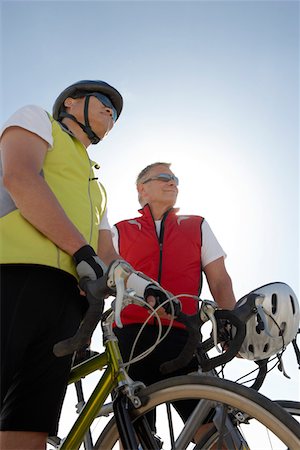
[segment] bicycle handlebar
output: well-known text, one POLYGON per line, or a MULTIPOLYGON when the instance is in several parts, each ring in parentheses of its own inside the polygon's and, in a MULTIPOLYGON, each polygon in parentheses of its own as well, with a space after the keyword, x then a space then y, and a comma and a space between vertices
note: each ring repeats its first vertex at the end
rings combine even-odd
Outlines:
MULTIPOLYGON (((185 366, 192 358, 198 346, 199 347, 206 352, 215 346, 215 344, 212 337, 202 343, 199 343, 199 327, 201 327, 198 314, 191 316, 186 316, 183 318, 179 317, 179 321, 183 322, 187 327, 189 335, 186 343, 181 353, 174 360, 163 363, 160 369, 164 374, 168 374, 185 366)), ((235 357, 241 346, 246 334, 246 326, 236 315, 234 311, 224 310, 216 310, 214 314, 218 324, 220 320, 226 320, 237 329, 233 340, 228 341, 228 347, 226 351, 220 355, 204 360, 198 362, 204 372, 209 371, 220 365, 225 364, 235 357)), ((218 342, 221 342, 220 334, 218 334, 218 342)))
MULTIPOLYGON (((226 351, 220 355, 200 362, 200 365, 203 371, 209 371, 220 365, 225 364, 235 357, 241 347, 246 335, 246 323, 253 314, 255 314, 257 309, 256 304, 256 299, 260 297, 258 294, 249 294, 247 301, 236 309, 231 311, 229 310, 216 310, 215 315, 218 325, 219 332, 218 335, 218 342, 221 342, 224 338, 224 326, 222 325, 228 321, 236 330, 235 336, 231 339, 227 341, 228 346, 226 351)), ((205 352, 213 348, 214 344, 213 339, 209 338, 204 342, 199 345, 201 350, 205 352)))
MULTIPOLYGON (((209 371, 220 365, 225 364, 234 358, 238 352, 244 340, 246 333, 246 322, 253 314, 253 303, 255 299, 249 302, 245 306, 233 311, 227 310, 216 310, 214 314, 218 324, 218 342, 222 342, 222 323, 227 321, 236 328, 236 332, 234 338, 228 341, 228 348, 220 355, 199 361, 200 366, 204 372, 209 371), (243 320, 245 317, 245 323, 243 320)), ((163 374, 167 374, 184 367, 192 358, 197 348, 204 353, 212 349, 216 345, 212 337, 203 342, 199 343, 199 330, 203 323, 198 315, 188 316, 183 314, 177 319, 186 325, 189 333, 187 341, 181 353, 173 360, 163 363, 160 368, 163 374)))
MULTIPOLYGON (((55 355, 59 357, 64 356, 82 348, 89 342, 96 327, 102 317, 104 306, 104 299, 110 295, 116 295, 114 307, 116 325, 122 326, 120 318, 121 308, 122 310, 125 287, 124 284, 124 278, 129 275, 120 265, 116 264, 114 268, 114 283, 112 283, 107 271, 107 275, 94 281, 85 278, 81 279, 79 284, 81 289, 85 291, 89 305, 87 312, 79 328, 73 337, 57 343, 53 349, 55 355)), ((228 341, 228 347, 226 351, 220 355, 200 362, 203 371, 208 371, 231 360, 238 352, 246 335, 246 321, 256 312, 256 298, 259 296, 255 294, 250 294, 247 301, 237 309, 232 311, 215 309, 214 314, 218 327, 218 342, 224 340, 222 333, 224 322, 229 322, 236 330, 233 339, 228 341)), ((185 366, 192 358, 198 346, 205 353, 217 344, 212 337, 201 343, 200 338, 201 334, 200 329, 205 321, 201 317, 201 311, 194 315, 189 316, 181 312, 176 319, 186 325, 189 335, 185 346, 182 351, 175 360, 165 362, 161 367, 162 373, 169 373, 185 366)))
POLYGON ((107 276, 102 276, 104 277, 97 279, 95 283, 87 278, 82 278, 79 283, 80 287, 86 294, 89 305, 88 309, 80 326, 74 336, 65 340, 58 342, 53 349, 55 356, 60 357, 73 353, 73 352, 82 348, 88 343, 97 325, 101 319, 104 307, 104 297, 115 293, 115 291, 107 286, 107 276))

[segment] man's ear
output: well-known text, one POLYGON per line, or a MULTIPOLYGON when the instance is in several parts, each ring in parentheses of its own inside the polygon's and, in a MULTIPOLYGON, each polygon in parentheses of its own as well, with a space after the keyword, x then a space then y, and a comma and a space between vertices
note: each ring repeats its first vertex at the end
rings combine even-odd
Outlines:
POLYGON ((65 99, 64 104, 65 107, 71 107, 73 103, 74 99, 71 97, 69 97, 65 99))
POLYGON ((82 98, 75 98, 69 97, 65 99, 64 104, 64 105, 66 108, 70 107, 79 102, 82 101, 82 98))
POLYGON ((142 195, 144 191, 144 185, 142 183, 138 183, 137 186, 137 190, 139 195, 142 195))
POLYGON ((139 201, 142 205, 142 201, 145 189, 144 190, 144 185, 142 183, 139 183, 137 184, 137 188, 139 201))

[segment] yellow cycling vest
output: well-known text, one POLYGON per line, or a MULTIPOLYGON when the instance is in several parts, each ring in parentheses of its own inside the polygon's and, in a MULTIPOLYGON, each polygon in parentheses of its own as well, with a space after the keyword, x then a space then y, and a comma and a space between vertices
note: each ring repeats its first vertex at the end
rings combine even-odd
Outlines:
MULTIPOLYGON (((83 144, 63 130, 57 121, 49 116, 52 123, 53 148, 48 151, 45 159, 43 169, 41 174, 55 195, 68 217, 81 233, 89 244, 97 251, 98 235, 98 227, 106 206, 106 194, 102 185, 98 183, 93 170, 94 163, 90 160, 83 144)), ((19 211, 10 198, 12 205, 8 211, 1 211, 0 218, 0 264, 22 263, 29 264, 39 264, 61 269, 77 277, 72 257, 60 249, 23 218, 19 211)), ((2 185, 0 189, 4 189, 2 185)))

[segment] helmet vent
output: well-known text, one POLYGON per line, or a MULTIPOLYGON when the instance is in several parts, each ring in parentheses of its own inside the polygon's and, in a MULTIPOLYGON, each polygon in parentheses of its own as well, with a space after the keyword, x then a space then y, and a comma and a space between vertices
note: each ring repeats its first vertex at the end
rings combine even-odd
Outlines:
POLYGON ((257 318, 257 322, 256 331, 259 335, 260 334, 262 330, 263 331, 265 327, 264 328, 264 323, 260 315, 258 313, 256 317, 257 318))
POLYGON ((270 344, 266 343, 263 349, 263 352, 266 353, 267 353, 269 349, 269 345, 270 344))
POLYGON ((272 314, 275 314, 277 310, 277 294, 273 293, 275 294, 272 294, 271 302, 272 306, 272 314))
POLYGON ((295 311, 296 311, 295 307, 295 303, 294 299, 290 294, 290 300, 292 308, 293 315, 295 315, 295 311))
POLYGON ((280 326, 279 332, 279 336, 283 336, 285 332, 287 327, 287 323, 286 322, 282 322, 280 326))
MULTIPOLYGON (((268 358, 282 353, 289 343, 293 341, 299 329, 300 306, 296 295, 289 285, 279 282, 274 282, 261 287, 248 294, 238 301, 239 306, 245 299, 256 299, 258 294, 261 299, 252 310, 252 314, 246 323, 246 334, 239 352, 240 355, 246 359, 257 361, 268 358)), ((249 300, 249 305, 253 305, 249 300)))

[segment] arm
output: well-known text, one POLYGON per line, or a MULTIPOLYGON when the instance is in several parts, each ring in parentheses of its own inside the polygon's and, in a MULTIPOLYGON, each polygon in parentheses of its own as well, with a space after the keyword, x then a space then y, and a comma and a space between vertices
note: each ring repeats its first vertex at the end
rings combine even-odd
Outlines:
POLYGON ((107 229, 101 229, 99 230, 98 241, 98 249, 97 253, 100 258, 100 259, 104 261, 106 265, 108 265, 114 260, 119 259, 123 259, 115 250, 114 245, 113 247, 112 235, 111 230, 107 229))
POLYGON ((214 299, 222 309, 233 309, 236 302, 235 297, 233 291, 231 279, 226 270, 223 257, 221 257, 206 265, 203 269, 210 289, 212 295, 214 299))
POLYGON ((1 155, 3 167, 3 183, 23 217, 50 240, 63 250, 72 255, 81 247, 86 244, 85 239, 68 218, 51 190, 41 174, 42 167, 48 150, 48 143, 35 134, 19 127, 10 127, 5 131, 1 140, 1 155))

